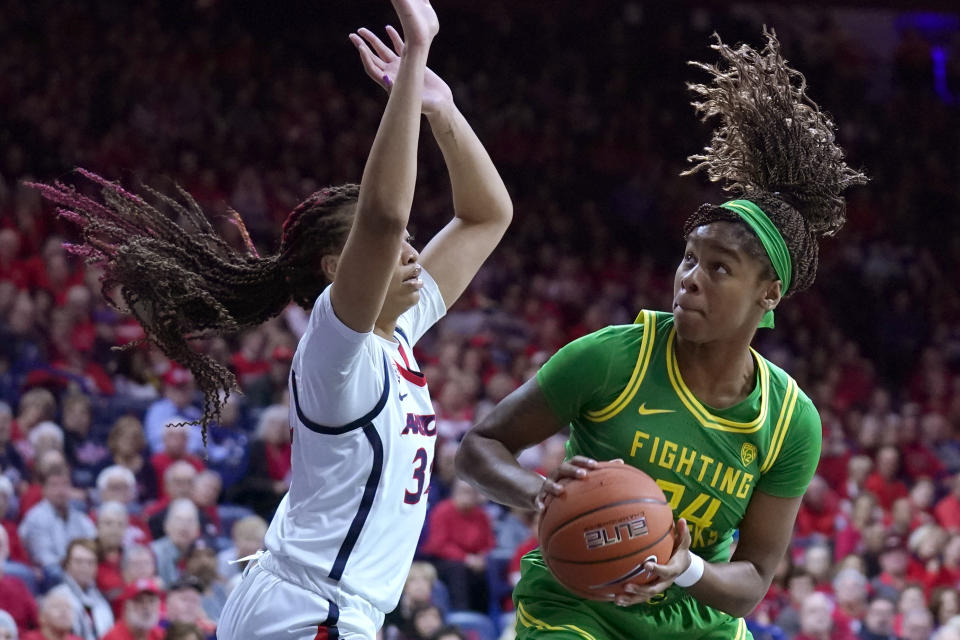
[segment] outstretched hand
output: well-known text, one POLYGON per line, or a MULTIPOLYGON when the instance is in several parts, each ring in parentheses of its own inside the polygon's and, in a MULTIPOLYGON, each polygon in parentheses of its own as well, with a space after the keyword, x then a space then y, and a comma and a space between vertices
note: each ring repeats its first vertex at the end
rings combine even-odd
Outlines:
MULTIPOLYGON (((386 31, 394 47, 389 47, 367 28, 360 28, 356 34, 350 34, 349 38, 358 50, 364 69, 370 78, 389 93, 397 76, 405 44, 399 33, 391 26, 387 26, 386 31)), ((433 71, 427 68, 424 75, 424 84, 421 91, 422 106, 421 110, 424 115, 430 115, 438 112, 452 103, 452 93, 448 85, 433 71)))
POLYGON ((662 593, 673 584, 675 579, 690 566, 690 554, 691 536, 686 520, 681 517, 676 524, 676 529, 678 541, 671 557, 665 564, 659 564, 652 560, 648 561, 644 566, 646 575, 656 576, 653 581, 645 584, 628 583, 622 588, 623 592, 615 597, 614 602, 620 606, 628 606, 645 602, 657 595, 662 593))
POLYGON ((439 24, 437 16, 429 0, 391 0, 399 19, 405 35, 410 44, 416 46, 424 46, 429 45, 439 29, 439 24))

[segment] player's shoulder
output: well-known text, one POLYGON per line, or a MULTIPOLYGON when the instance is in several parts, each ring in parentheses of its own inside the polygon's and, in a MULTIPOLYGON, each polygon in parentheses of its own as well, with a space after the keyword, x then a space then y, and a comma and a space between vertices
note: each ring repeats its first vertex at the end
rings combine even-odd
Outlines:
POLYGON ((817 410, 813 402, 800 386, 794 378, 781 367, 758 353, 757 355, 762 359, 769 372, 770 386, 774 393, 794 405, 791 413, 796 416, 804 415, 809 416, 816 416, 819 421, 817 410))

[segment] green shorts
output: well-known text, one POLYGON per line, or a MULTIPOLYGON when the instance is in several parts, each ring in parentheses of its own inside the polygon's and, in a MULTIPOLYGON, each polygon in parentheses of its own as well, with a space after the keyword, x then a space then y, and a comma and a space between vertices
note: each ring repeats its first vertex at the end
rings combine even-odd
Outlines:
POLYGON ((753 636, 747 629, 745 621, 702 604, 678 587, 672 586, 656 601, 622 608, 610 602, 591 601, 579 598, 562 587, 553 577, 543 563, 537 548, 522 559, 521 578, 515 589, 513 597, 517 613, 516 640, 539 640, 547 637, 551 640, 693 640, 752 640, 753 636))

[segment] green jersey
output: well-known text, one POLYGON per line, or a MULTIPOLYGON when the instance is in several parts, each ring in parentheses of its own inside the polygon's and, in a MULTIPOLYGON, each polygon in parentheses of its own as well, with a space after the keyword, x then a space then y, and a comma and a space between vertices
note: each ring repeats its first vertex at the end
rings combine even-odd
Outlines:
MULTIPOLYGON (((600 460, 620 458, 652 476, 663 490, 676 517, 688 520, 694 550, 709 562, 728 562, 732 538, 755 490, 779 497, 802 496, 817 466, 821 444, 820 419, 812 403, 790 376, 751 349, 756 365, 756 384, 747 398, 732 407, 717 410, 701 403, 684 383, 675 354, 675 333, 672 314, 643 311, 635 324, 609 327, 569 343, 550 359, 537 374, 538 383, 553 411, 572 428, 567 445, 568 457, 579 454, 600 460)), ((675 584, 650 602, 621 609, 612 603, 582 600, 564 589, 547 571, 538 548, 523 557, 521 579, 513 592, 518 612, 518 640, 538 640, 543 636, 597 640, 602 638, 719 639, 747 640, 752 637, 742 621, 700 603, 675 584)))
POLYGON ((732 407, 720 410, 702 404, 684 383, 675 356, 673 314, 643 311, 636 324, 609 327, 574 341, 559 351, 537 374, 538 383, 552 409, 572 426, 567 448, 568 456, 580 454, 599 460, 620 458, 651 475, 663 490, 676 517, 684 517, 690 526, 692 549, 711 563, 729 559, 732 536, 742 519, 754 489, 779 497, 802 496, 818 464, 821 444, 821 424, 813 404, 789 375, 751 349, 756 365, 756 383, 750 396, 732 407))

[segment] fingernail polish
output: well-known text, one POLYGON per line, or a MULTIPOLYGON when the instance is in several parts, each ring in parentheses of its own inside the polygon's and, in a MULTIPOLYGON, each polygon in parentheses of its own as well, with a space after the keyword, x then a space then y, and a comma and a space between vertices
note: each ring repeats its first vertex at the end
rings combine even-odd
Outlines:
POLYGON ((392 81, 390 79, 388 75, 384 74, 383 76, 383 80, 387 86, 391 86, 392 85, 392 81))

